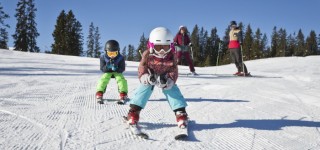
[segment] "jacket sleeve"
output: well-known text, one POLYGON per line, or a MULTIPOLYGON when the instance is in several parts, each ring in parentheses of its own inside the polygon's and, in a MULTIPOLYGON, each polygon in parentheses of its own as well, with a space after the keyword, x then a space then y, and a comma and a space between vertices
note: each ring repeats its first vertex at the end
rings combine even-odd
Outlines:
POLYGON ((147 67, 148 62, 147 62, 150 52, 147 50, 145 50, 142 55, 142 58, 139 64, 138 70, 138 74, 139 78, 144 74, 148 73, 148 65, 147 67))
POLYGON ((174 43, 178 44, 178 35, 177 33, 174 39, 174 43))
POLYGON ((119 66, 117 72, 119 73, 123 73, 125 70, 125 61, 123 57, 119 58, 121 59, 119 63, 119 66))
POLYGON ((105 56, 101 55, 100 60, 100 70, 105 73, 107 72, 106 63, 105 59, 104 61, 104 57, 105 56))
POLYGON ((169 76, 167 77, 171 79, 175 82, 173 83, 176 83, 178 76, 178 67, 176 61, 177 63, 176 59, 177 59, 175 55, 174 54, 172 55, 173 59, 173 65, 170 69, 167 74, 169 76))
POLYGON ((189 36, 188 35, 187 33, 186 35, 186 41, 185 45, 188 45, 191 41, 189 36))

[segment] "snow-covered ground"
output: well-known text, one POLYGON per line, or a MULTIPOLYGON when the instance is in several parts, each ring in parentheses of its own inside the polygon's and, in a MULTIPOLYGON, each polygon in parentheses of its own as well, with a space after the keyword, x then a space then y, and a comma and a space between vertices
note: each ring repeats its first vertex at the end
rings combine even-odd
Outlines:
MULTIPOLYGON (((102 74, 99 70, 99 59, 19 52, 0 49, 0 150, 23 149, 60 150, 64 149, 81 150, 94 149, 98 150, 115 149, 209 149, 225 150, 234 149, 294 149, 298 150, 307 149, 320 150, 320 56, 276 58, 258 60, 246 62, 248 68, 255 77, 234 77, 235 68, 234 64, 216 67, 195 68, 200 75, 194 78, 185 76, 189 68, 185 66, 179 66, 180 76, 177 83, 188 103, 187 111, 191 120, 190 124, 189 141, 174 141, 174 134, 176 128, 175 117, 160 89, 156 88, 146 107, 141 113, 140 124, 145 132, 149 135, 150 139, 146 140, 133 136, 122 120, 122 116, 127 114, 130 105, 118 105, 111 102, 104 105, 97 104, 95 98, 95 89, 97 81, 102 74)), ((137 76, 137 62, 127 62, 127 69, 124 74, 129 83, 129 97, 132 96, 139 83, 137 76)), ((104 98, 118 98, 116 82, 112 80, 109 84, 104 98)))

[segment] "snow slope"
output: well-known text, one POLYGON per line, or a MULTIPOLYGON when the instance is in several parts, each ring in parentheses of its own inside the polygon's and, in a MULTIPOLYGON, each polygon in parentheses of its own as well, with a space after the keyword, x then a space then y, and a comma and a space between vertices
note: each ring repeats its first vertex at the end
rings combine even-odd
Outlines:
MULTIPOLYGON (((189 141, 174 141, 174 134, 176 127, 174 115, 160 90, 156 88, 146 107, 141 113, 140 124, 149 135, 149 140, 140 139, 132 135, 127 127, 123 122, 121 116, 126 115, 130 105, 117 105, 111 102, 105 105, 97 104, 95 98, 95 85, 102 74, 99 70, 99 59, 19 52, 0 49, 0 150, 23 149, 38 149, 49 150, 66 149, 81 150, 94 149, 98 150, 113 149, 216 149, 221 150, 228 149, 294 149, 298 150, 307 149, 320 149, 320 66, 320 56, 276 58, 251 61, 246 63, 247 67, 255 77, 249 78, 230 76, 235 70, 234 64, 216 67, 195 68, 201 76, 193 78, 185 76, 189 68, 185 66, 179 66, 180 76, 177 83, 188 103, 187 111, 191 120, 190 124, 189 141)), ((137 76, 137 62, 127 62, 127 68, 125 75, 129 85, 129 97, 133 96, 134 91, 139 83, 137 76)), ((116 82, 112 80, 109 84, 105 97, 112 98, 118 98, 116 82)))

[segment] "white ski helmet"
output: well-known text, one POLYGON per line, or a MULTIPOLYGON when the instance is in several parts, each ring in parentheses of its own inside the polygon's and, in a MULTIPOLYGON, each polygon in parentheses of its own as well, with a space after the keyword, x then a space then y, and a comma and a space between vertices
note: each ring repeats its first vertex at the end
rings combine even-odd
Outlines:
POLYGON ((170 52, 173 48, 174 50, 173 38, 175 37, 171 34, 170 30, 164 27, 158 27, 154 29, 153 29, 150 34, 149 39, 149 47, 150 53, 153 53, 154 51, 154 45, 170 45, 170 51, 169 49, 166 53, 170 52))

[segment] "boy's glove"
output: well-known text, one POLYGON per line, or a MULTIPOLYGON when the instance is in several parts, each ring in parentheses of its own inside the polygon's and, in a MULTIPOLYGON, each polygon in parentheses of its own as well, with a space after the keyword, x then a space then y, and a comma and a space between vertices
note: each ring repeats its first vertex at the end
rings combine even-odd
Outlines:
POLYGON ((191 43, 187 44, 191 47, 194 45, 191 43))
POLYGON ((111 70, 113 71, 117 71, 117 67, 113 65, 112 66, 111 70))

